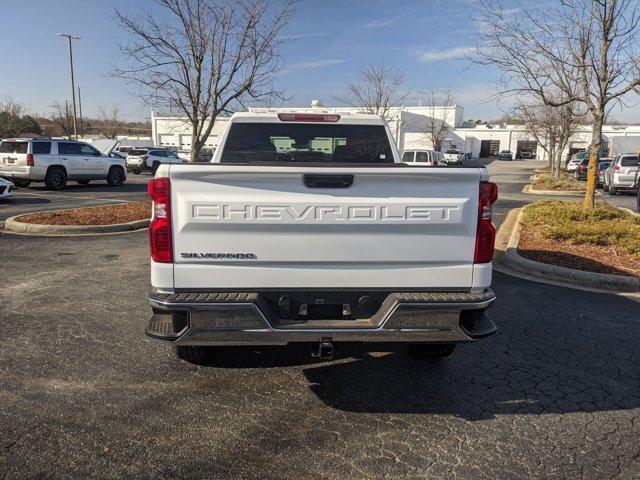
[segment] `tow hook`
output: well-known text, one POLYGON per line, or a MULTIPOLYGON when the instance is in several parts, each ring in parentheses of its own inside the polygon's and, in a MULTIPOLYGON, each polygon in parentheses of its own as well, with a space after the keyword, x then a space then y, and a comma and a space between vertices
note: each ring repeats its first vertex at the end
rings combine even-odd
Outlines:
POLYGON ((334 356, 334 348, 331 337, 322 337, 320 341, 317 352, 312 353, 312 356, 318 358, 322 360, 331 360, 334 356))

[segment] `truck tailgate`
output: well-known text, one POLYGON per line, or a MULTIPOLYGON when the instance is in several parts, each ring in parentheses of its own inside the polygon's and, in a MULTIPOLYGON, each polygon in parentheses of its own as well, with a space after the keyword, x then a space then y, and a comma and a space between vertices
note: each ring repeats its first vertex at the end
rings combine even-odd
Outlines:
POLYGON ((174 284, 178 289, 294 289, 298 287, 309 289, 382 288, 386 289, 471 288, 478 212, 479 183, 484 170, 478 168, 339 168, 209 165, 182 165, 169 167, 171 186, 171 215, 174 243, 174 284), (303 181, 304 175, 328 175, 353 176, 353 183, 347 188, 309 188, 303 181))

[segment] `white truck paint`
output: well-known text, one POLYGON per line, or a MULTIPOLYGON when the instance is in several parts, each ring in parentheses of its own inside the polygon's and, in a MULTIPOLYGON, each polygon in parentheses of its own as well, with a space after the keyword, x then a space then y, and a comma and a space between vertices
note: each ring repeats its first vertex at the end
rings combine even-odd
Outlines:
POLYGON ((492 249, 495 230, 490 224, 490 202, 481 199, 482 186, 491 186, 486 168, 438 168, 404 167, 386 124, 380 117, 367 115, 285 115, 245 113, 233 115, 211 164, 161 165, 150 185, 156 214, 151 227, 152 256, 169 255, 164 260, 151 262, 152 293, 150 297, 154 312, 147 334, 171 340, 193 354, 196 347, 225 344, 284 343, 291 341, 319 341, 323 333, 335 341, 349 340, 370 341, 433 342, 443 339, 451 343, 475 339, 472 331, 463 334, 461 304, 482 316, 490 300, 491 258, 476 262, 480 221, 492 249), (203 322, 203 309, 217 312, 230 308, 226 292, 242 292, 259 313, 262 335, 236 324, 226 325, 223 333, 207 333, 191 324, 178 333, 174 313, 173 324, 167 327, 167 313, 189 310, 193 323, 203 322), (412 307, 429 313, 412 328, 390 328, 413 294, 417 296, 412 307), (215 295, 226 307, 217 304, 204 307, 185 302, 184 295, 215 295), (361 154, 366 142, 368 163, 341 163, 339 159, 361 154), (428 300, 442 294, 467 300, 427 306, 428 300), (435 332, 429 323, 440 317, 450 319, 439 331, 450 331, 450 336, 435 332), (255 131, 268 132, 238 141, 234 132, 255 131), (371 132, 382 136, 364 142, 353 132, 371 132), (378 296, 369 314, 359 302, 378 296), (287 160, 273 163, 256 161, 261 156, 287 160), (337 313, 325 313, 317 304, 331 308, 336 303, 337 313), (325 164, 303 163, 309 159, 324 159, 325 164), (243 158, 247 161, 229 163, 228 158, 243 158), (246 152, 237 150, 239 145, 251 145, 246 152), (376 142, 384 143, 385 150, 378 152, 376 142), (171 331, 164 338, 157 329, 171 331), (288 311, 290 301, 295 303, 294 311, 288 311), (234 131, 234 125, 249 125, 234 131), (479 294, 484 300, 471 302, 479 294), (168 186, 168 199, 162 196, 168 186))

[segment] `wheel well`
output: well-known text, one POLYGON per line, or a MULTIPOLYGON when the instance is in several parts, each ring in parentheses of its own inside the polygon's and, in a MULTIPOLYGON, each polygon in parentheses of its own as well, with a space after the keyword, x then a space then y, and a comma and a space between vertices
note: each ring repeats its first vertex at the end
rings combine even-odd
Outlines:
POLYGON ((47 175, 51 170, 56 169, 60 169, 64 171, 65 175, 67 174, 66 168, 62 165, 50 165, 47 170, 47 175))
POLYGON ((120 165, 112 165, 111 167, 110 165, 109 171, 113 170, 114 169, 121 169, 124 173, 124 168, 120 165))

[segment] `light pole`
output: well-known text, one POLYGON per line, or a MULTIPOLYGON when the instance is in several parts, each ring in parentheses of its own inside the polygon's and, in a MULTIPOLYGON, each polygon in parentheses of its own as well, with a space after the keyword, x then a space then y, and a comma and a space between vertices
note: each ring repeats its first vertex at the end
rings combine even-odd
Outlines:
POLYGON ((76 117, 77 119, 76 108, 75 83, 74 80, 73 57, 72 50, 72 40, 82 39, 80 37, 75 35, 64 33, 58 33, 57 36, 66 37, 68 40, 69 50, 69 54, 71 77, 72 100, 73 112, 73 122, 74 136, 76 140, 78 139, 77 130, 76 117))

